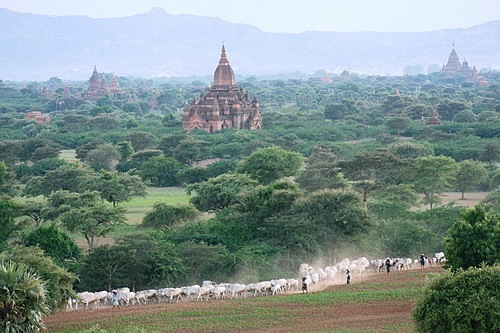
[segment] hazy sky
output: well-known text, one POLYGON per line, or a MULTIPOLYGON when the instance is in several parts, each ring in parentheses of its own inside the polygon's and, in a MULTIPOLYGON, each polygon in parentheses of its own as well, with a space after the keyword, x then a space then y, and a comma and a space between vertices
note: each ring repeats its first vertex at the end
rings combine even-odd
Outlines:
POLYGON ((255 26, 267 32, 288 32, 293 33, 311 30, 322 31, 395 31, 401 32, 464 28, 500 19, 500 0, 251 0, 247 1, 235 0, 0 0, 0 7, 20 12, 63 16, 64 15, 82 15, 97 18, 123 17, 147 12, 154 7, 160 7, 172 14, 186 14, 215 17, 234 23, 242 23, 255 26))

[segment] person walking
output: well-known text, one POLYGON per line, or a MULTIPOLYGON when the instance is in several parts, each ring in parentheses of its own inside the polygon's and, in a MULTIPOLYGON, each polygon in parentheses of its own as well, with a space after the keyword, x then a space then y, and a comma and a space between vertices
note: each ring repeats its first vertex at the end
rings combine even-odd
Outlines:
POLYGON ((347 284, 350 285, 351 278, 351 274, 349 270, 347 268, 346 272, 347 278, 347 284))
POLYGON ((115 308, 119 308, 119 301, 118 297, 117 292, 118 291, 114 290, 112 292, 112 301, 113 309, 115 308))
POLYGON ((308 291, 308 287, 306 279, 307 279, 306 277, 302 277, 302 291, 303 293, 307 293, 308 291))
POLYGON ((390 270, 391 262, 390 258, 387 258, 385 262, 386 270, 387 274, 390 274, 390 270))
POLYGON ((420 267, 423 269, 425 265, 425 256, 423 253, 420 257, 419 261, 420 263, 420 267))

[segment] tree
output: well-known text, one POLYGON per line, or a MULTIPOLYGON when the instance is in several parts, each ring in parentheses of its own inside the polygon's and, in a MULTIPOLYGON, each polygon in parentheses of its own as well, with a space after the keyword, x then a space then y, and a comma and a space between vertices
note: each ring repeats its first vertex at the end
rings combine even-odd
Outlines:
POLYGON ((21 161, 34 161, 42 159, 47 158, 57 157, 61 146, 51 141, 46 139, 36 138, 32 138, 22 142, 22 146, 19 154, 21 161))
POLYGON ((240 173, 245 173, 262 184, 268 184, 283 177, 294 176, 298 174, 304 158, 301 154, 287 151, 281 148, 274 146, 271 147, 263 148, 257 150, 248 156, 242 163, 237 166, 236 171, 240 173))
POLYGON ((463 102, 458 101, 449 99, 444 99, 440 101, 439 102, 436 108, 438 114, 443 120, 452 121, 453 117, 455 116, 461 111, 470 109, 470 106, 463 102))
POLYGON ((117 246, 112 246, 105 244, 94 249, 84 257, 78 270, 79 281, 76 286, 77 290, 106 290, 110 291, 117 286, 121 286, 126 285, 123 271, 125 270, 124 265, 124 255, 123 250, 117 246))
POLYGON ((160 156, 152 157, 143 163, 140 169, 140 175, 145 181, 149 181, 153 186, 160 187, 176 186, 179 185, 179 181, 178 174, 182 169, 183 166, 176 159, 160 156))
POLYGON ((413 319, 418 332, 473 332, 484 333, 500 331, 500 295, 498 286, 500 285, 500 266, 496 266, 477 269, 470 269, 466 271, 453 274, 446 274, 431 280, 413 311, 413 319))
POLYGON ((361 193, 363 198, 363 205, 367 210, 369 197, 372 191, 380 187, 387 186, 398 179, 403 165, 401 159, 387 149, 378 149, 374 152, 364 151, 355 155, 353 159, 349 161, 339 161, 338 165, 343 173, 351 183, 355 189, 361 193))
POLYGON ((419 157, 425 156, 434 155, 434 151, 431 145, 427 143, 418 143, 407 141, 398 141, 393 143, 389 144, 387 148, 401 159, 415 159, 419 157))
POLYGON ((305 170, 301 173, 297 179, 298 184, 304 189, 310 192, 322 189, 328 189, 343 188, 347 187, 347 183, 337 164, 337 157, 330 149, 316 145, 312 150, 309 158, 307 162, 305 170))
POLYGON ((425 195, 424 202, 429 204, 431 210, 435 204, 440 202, 438 195, 447 188, 450 187, 455 178, 456 173, 458 170, 458 165, 452 158, 444 156, 431 156, 427 157, 419 157, 417 160, 416 178, 414 182, 416 188, 419 193, 423 193, 425 195))
POLYGON ((52 171, 57 169, 58 168, 63 165, 68 164, 66 161, 56 157, 57 158, 48 158, 36 161, 30 168, 30 174, 33 176, 44 176, 48 171, 52 171))
POLYGON ((199 211, 208 211, 210 212, 230 206, 238 202, 238 194, 254 187, 258 184, 255 180, 251 179, 247 174, 227 173, 208 180, 203 182, 192 184, 187 187, 187 191, 188 195, 193 195, 189 200, 199 211))
POLYGON ((130 141, 122 141, 117 144, 120 155, 120 161, 125 161, 129 159, 134 152, 134 150, 130 141))
POLYGON ((449 230, 446 240, 445 256, 447 259, 447 265, 454 271, 471 267, 479 267, 483 264, 492 265, 499 262, 500 254, 500 218, 493 212, 487 208, 478 205, 473 208, 466 210, 463 214, 461 219, 457 220, 449 230))
POLYGON ((0 254, 0 260, 17 262, 25 265, 29 271, 38 275, 44 283, 47 293, 47 304, 51 310, 64 308, 67 304, 67 298, 74 297, 73 284, 76 281, 77 277, 63 268, 54 263, 52 259, 44 254, 43 250, 37 247, 15 246, 0 254))
POLYGON ((45 329, 43 322, 43 316, 48 315, 50 311, 47 305, 47 296, 43 283, 37 275, 29 272, 25 265, 12 262, 2 262, 0 264, 0 285, 3 285, 0 289, 0 329, 4 332, 37 332, 38 330, 45 329))
POLYGON ((94 149, 88 152, 85 160, 93 169, 97 171, 102 170, 111 170, 121 157, 120 153, 116 147, 111 144, 106 143, 98 146, 94 149))
POLYGON ((0 160, 7 165, 12 166, 20 159, 20 153, 22 146, 22 141, 10 140, 2 140, 0 143, 0 160))
POLYGON ((23 206, 22 208, 21 215, 29 217, 37 229, 41 226, 44 221, 44 217, 42 215, 43 210, 46 206, 46 204, 44 203, 39 202, 35 201, 26 201, 23 206))
POLYGON ((483 152, 481 153, 480 160, 484 162, 492 164, 499 160, 500 154, 500 144, 497 143, 499 142, 489 142, 484 145, 483 152))
POLYGON ((53 192, 59 190, 66 190, 72 192, 80 192, 80 187, 81 178, 85 177, 93 172, 92 170, 79 164, 72 164, 63 165, 55 170, 47 172, 44 176, 36 177, 31 178, 27 183, 23 193, 28 196, 35 196, 42 195, 46 197, 50 195, 53 192))
POLYGON ((0 196, 3 195, 12 195, 15 193, 15 189, 13 185, 14 176, 13 175, 8 169, 7 165, 2 161, 0 161, 0 196))
POLYGON ((129 201, 134 197, 147 195, 147 187, 140 177, 126 173, 113 172, 101 170, 101 172, 82 178, 80 184, 81 191, 97 191, 103 199, 113 204, 113 208, 119 203, 129 201))
POLYGON ((14 234, 19 228, 16 224, 14 218, 20 215, 21 206, 17 204, 9 198, 4 196, 0 196, 0 251, 7 247, 7 242, 14 234))
POLYGON ((201 242, 188 241, 177 245, 176 249, 183 263, 188 269, 190 273, 189 276, 191 282, 199 281, 202 278, 209 276, 210 270, 216 266, 227 252, 227 249, 221 245, 212 245, 201 242))
POLYGON ((126 135, 123 139, 125 141, 130 141, 135 151, 138 151, 156 147, 156 139, 151 133, 143 132, 133 132, 131 133, 126 135))
POLYGON ((396 132, 398 137, 400 136, 400 132, 407 129, 409 127, 410 123, 410 119, 406 117, 400 116, 392 116, 387 119, 386 120, 385 124, 388 129, 396 132))
POLYGON ((142 225, 146 227, 150 227, 166 231, 166 230, 171 229, 173 226, 185 221, 193 219, 200 213, 193 204, 184 204, 170 205, 166 203, 159 203, 155 203, 153 207, 153 211, 147 213, 143 218, 142 225))
POLYGON ((373 199, 368 206, 371 213, 373 213, 382 219, 395 218, 402 216, 412 208, 418 206, 418 194, 411 185, 405 184, 400 184, 398 185, 392 185, 385 188, 381 188, 373 192, 373 199))
POLYGON ((487 169, 480 163, 476 161, 470 160, 465 160, 459 163, 459 169, 456 175, 456 187, 461 193, 461 198, 464 199, 464 192, 483 182, 486 180, 488 173, 487 169))
POLYGON ((453 122, 462 123, 473 123, 477 122, 477 118, 475 114, 472 111, 468 110, 463 110, 461 111, 452 118, 453 122))
POLYGON ((32 232, 25 236, 23 242, 25 246, 35 247, 36 246, 43 250, 45 254, 51 257, 57 265, 70 269, 74 266, 70 263, 75 263, 81 258, 82 254, 80 249, 67 232, 65 232, 58 228, 54 223, 46 227, 41 227, 34 230, 32 232))
POLYGON ((71 193, 66 191, 57 191, 48 198, 48 202, 50 207, 46 214, 50 215, 54 218, 58 218, 65 227, 71 232, 78 232, 82 233, 87 241, 89 251, 93 250, 94 241, 96 237, 104 236, 109 232, 113 230, 115 226, 124 223, 125 219, 124 214, 124 209, 110 206, 104 203, 97 192, 71 193))
POLYGON ((366 231, 369 224, 369 219, 358 197, 354 192, 346 191, 341 192, 333 190, 323 190, 314 192, 297 201, 297 210, 311 224, 309 232, 314 233, 319 240, 320 244, 326 248, 331 263, 336 260, 337 251, 353 236, 366 231))
POLYGON ((494 209, 497 214, 500 214, 500 187, 493 191, 488 194, 480 203, 480 204, 485 205, 490 205, 494 209))
POLYGON ((207 157, 209 152, 207 142, 202 140, 193 139, 193 138, 188 137, 181 140, 174 150, 174 156, 177 160, 186 165, 190 166, 194 163, 197 163, 207 157))
POLYGON ((45 159, 53 158, 57 158, 59 155, 61 148, 59 145, 49 145, 41 147, 40 147, 34 150, 30 158, 30 161, 35 162, 45 159))
POLYGON ((115 115, 107 114, 99 114, 99 115, 89 120, 88 125, 89 125, 91 129, 104 130, 110 130, 114 129, 119 128, 121 127, 121 123, 119 118, 115 115))
POLYGON ((176 149, 182 140, 186 139, 187 137, 185 133, 181 133, 177 134, 174 134, 163 137, 160 141, 159 148, 163 153, 165 157, 170 157, 174 158, 176 149))
POLYGON ((83 259, 79 272, 80 281, 77 286, 81 290, 111 290, 119 286, 128 286, 134 290, 143 290, 147 288, 155 288, 162 285, 174 285, 178 283, 183 283, 182 279, 185 275, 184 267, 175 250, 173 244, 164 241, 154 235, 139 234, 128 236, 118 239, 115 246, 104 245, 96 248, 83 259))
POLYGON ((123 104, 122 109, 125 112, 130 114, 134 114, 135 116, 139 116, 142 112, 141 108, 139 103, 135 102, 128 102, 123 104))

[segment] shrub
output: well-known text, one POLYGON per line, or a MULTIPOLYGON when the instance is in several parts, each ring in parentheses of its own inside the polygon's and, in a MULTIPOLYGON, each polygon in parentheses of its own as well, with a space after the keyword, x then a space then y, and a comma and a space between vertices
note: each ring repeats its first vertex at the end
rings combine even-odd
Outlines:
POLYGON ((444 332, 448 333, 459 332, 500 332, 500 326, 500 280, 500 264, 491 267, 475 268, 460 272, 447 274, 432 281, 425 290, 423 296, 417 304, 413 311, 413 317, 418 332, 431 332, 435 333, 444 332))

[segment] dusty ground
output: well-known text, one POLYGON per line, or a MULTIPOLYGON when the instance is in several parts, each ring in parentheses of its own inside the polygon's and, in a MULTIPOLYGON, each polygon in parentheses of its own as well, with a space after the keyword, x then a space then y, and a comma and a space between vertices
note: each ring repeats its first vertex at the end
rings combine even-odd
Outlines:
MULTIPOLYGON (((357 301, 351 301, 364 292, 391 290, 405 288, 422 288, 427 274, 443 271, 439 266, 422 270, 418 269, 405 272, 394 272, 389 275, 384 273, 372 274, 362 279, 353 276, 353 283, 349 286, 343 284, 326 287, 324 291, 312 291, 326 295, 333 293, 352 293, 352 299, 321 302, 312 305, 308 302, 294 301, 287 301, 286 297, 299 297, 295 295, 266 296, 270 302, 257 302, 257 299, 235 300, 214 300, 207 302, 186 302, 174 304, 165 303, 131 307, 113 310, 108 307, 95 310, 64 312, 56 313, 45 319, 49 332, 56 332, 64 328, 68 331, 78 332, 78 330, 91 327, 88 322, 99 323, 105 327, 107 322, 127 322, 132 315, 134 324, 142 321, 146 324, 150 324, 151 320, 159 322, 155 329, 164 332, 199 332, 199 329, 180 326, 175 329, 164 329, 161 323, 166 312, 179 320, 183 320, 196 313, 215 313, 221 316, 237 316, 235 312, 256 309, 260 313, 266 313, 266 308, 279 306, 282 312, 291 315, 287 316, 278 315, 270 319, 263 319, 256 317, 256 321, 247 327, 238 326, 238 329, 230 329, 216 325, 205 331, 212 332, 369 332, 413 332, 411 313, 415 298, 394 298, 357 301)), ((213 317, 206 317, 205 321, 210 322, 213 317)))
POLYGON ((443 204, 450 203, 448 202, 453 202, 458 205, 470 207, 477 205, 480 201, 484 199, 489 192, 473 192, 464 194, 464 199, 461 199, 461 192, 446 192, 442 194, 443 198, 443 204))

